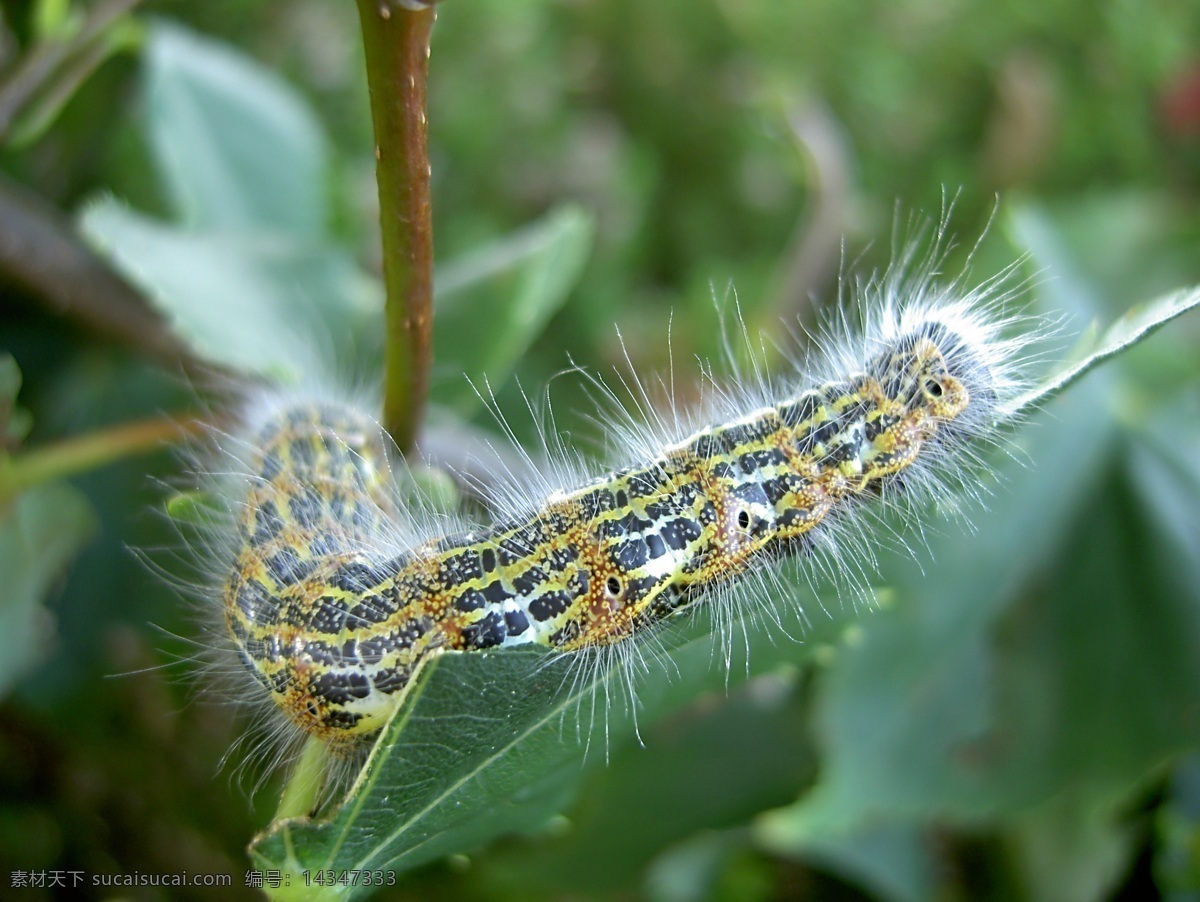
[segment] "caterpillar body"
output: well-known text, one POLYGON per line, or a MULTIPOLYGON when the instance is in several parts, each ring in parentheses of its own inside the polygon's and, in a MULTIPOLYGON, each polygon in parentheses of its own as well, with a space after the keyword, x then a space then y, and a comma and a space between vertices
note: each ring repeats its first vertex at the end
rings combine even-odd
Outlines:
POLYGON ((998 409, 1020 389, 1025 336, 1005 337, 1009 323, 996 311, 1008 297, 1002 278, 970 291, 934 284, 929 269, 916 278, 872 280, 862 334, 827 337, 824 376, 805 388, 760 386, 722 395, 725 416, 671 438, 602 475, 516 503, 497 498, 500 515, 485 525, 460 525, 414 537, 410 517, 397 502, 386 438, 370 415, 350 405, 323 400, 276 404, 245 433, 243 498, 222 590, 225 629, 245 668, 289 723, 345 754, 361 747, 384 725, 419 666, 432 654, 535 643, 567 652, 618 646, 636 639, 775 557, 815 547, 865 500, 889 502, 897 491, 927 493, 975 457, 972 445, 991 440, 998 409))

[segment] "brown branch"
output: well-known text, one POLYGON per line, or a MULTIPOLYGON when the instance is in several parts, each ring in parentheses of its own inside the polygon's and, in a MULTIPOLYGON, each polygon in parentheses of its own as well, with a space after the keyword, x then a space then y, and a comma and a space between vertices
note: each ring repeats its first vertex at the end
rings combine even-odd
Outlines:
POLYGON ((411 448, 418 432, 426 399, 432 352, 432 286, 433 252, 426 118, 426 90, 430 35, 435 17, 433 5, 410 0, 357 0, 363 35, 370 100, 375 133, 386 305, 386 330, 383 423, 402 452, 411 448))
POLYGON ((101 336, 201 379, 213 374, 214 368, 198 360, 172 332, 163 317, 148 304, 139 292, 82 243, 65 217, 39 195, 0 174, 0 276, 44 304, 52 313, 74 321, 101 336))

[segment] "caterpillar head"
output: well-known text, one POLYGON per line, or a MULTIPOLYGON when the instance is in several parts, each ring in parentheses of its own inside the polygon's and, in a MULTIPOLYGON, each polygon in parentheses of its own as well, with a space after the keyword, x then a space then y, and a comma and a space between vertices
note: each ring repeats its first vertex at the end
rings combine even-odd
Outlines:
POLYGON ((879 381, 886 397, 901 406, 906 413, 924 413, 934 423, 948 423, 956 419, 976 403, 986 403, 992 393, 982 366, 963 339, 942 322, 933 321, 923 325, 920 330, 905 335, 890 348, 872 360, 867 371, 879 381))

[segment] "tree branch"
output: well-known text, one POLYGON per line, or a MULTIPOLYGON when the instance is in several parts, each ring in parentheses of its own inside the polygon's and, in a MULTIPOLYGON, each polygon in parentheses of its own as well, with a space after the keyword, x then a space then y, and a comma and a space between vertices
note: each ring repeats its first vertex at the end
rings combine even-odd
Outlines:
POLYGON ((200 379, 212 374, 216 369, 199 361, 172 332, 163 317, 148 304, 139 292, 82 243, 61 213, 38 195, 0 173, 0 276, 40 301, 55 314, 72 320, 98 334, 200 379))
POLYGON ((386 337, 383 424, 402 451, 411 449, 419 429, 428 388, 428 374, 431 363, 433 250, 426 119, 426 90, 430 35, 435 17, 434 5, 416 0, 357 0, 363 35, 371 108, 375 132, 386 304, 386 337))

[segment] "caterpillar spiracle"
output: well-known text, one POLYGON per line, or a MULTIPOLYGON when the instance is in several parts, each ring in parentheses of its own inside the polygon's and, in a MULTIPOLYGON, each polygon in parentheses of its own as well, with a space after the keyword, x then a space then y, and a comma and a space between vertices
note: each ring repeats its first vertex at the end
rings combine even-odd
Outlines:
MULTIPOLYGON (((709 393, 708 403, 688 416, 677 412, 628 429, 625 457, 598 477, 579 472, 536 490, 497 487, 484 501, 492 515, 482 523, 439 519, 399 502, 391 443, 369 411, 340 400, 307 399, 285 392, 251 405, 234 433, 234 536, 223 553, 220 595, 227 638, 262 697, 301 735, 319 737, 342 759, 363 748, 385 723, 421 665, 436 653, 536 644, 566 653, 620 648, 706 600, 729 607, 740 578, 755 580, 774 557, 820 552, 864 514, 863 504, 890 505, 961 488, 962 473, 980 465, 979 446, 995 441, 997 413, 1023 386, 1037 320, 1005 313, 1014 293, 1010 270, 976 287, 936 278, 937 257, 921 266, 903 265, 857 286, 856 302, 817 336, 808 362, 779 379, 760 368, 709 393)), ((726 624, 734 616, 728 607, 716 614, 726 624)))

